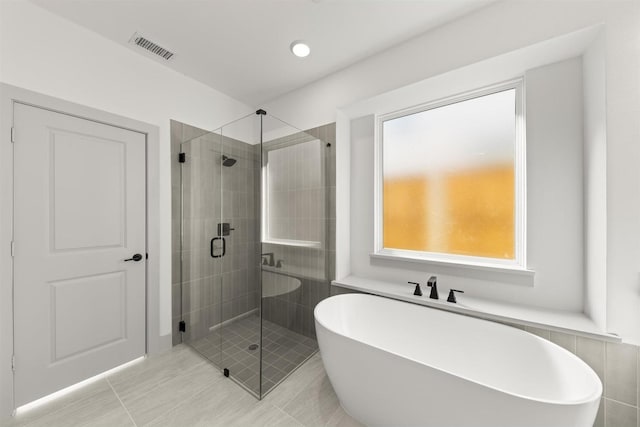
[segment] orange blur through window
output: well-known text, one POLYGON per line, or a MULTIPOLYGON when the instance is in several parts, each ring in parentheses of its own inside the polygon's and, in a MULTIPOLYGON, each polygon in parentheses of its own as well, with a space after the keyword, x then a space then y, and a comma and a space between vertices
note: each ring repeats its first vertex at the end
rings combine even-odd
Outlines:
POLYGON ((409 250, 508 259, 515 259, 514 222, 514 171, 512 165, 465 171, 439 178, 437 184, 429 182, 428 176, 390 179, 384 179, 383 199, 384 211, 384 247, 409 250), (436 185, 440 186, 440 200, 434 201, 430 191, 436 185))
POLYGON ((511 260, 515 260, 516 236, 515 230, 516 194, 515 189, 516 89, 508 89, 415 112, 383 121, 383 248, 511 260))

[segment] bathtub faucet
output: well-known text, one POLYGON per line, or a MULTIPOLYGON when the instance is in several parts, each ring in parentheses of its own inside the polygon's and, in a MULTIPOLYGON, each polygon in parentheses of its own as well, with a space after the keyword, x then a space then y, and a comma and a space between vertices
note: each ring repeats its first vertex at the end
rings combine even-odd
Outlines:
POLYGON ((438 300, 439 298, 437 287, 437 277, 435 276, 431 276, 428 281, 427 286, 431 287, 430 298, 438 300))
POLYGON ((264 258, 262 263, 263 265, 267 265, 272 267, 275 266, 274 255, 273 251, 269 253, 262 253, 261 256, 263 257, 267 257, 269 258, 264 258))

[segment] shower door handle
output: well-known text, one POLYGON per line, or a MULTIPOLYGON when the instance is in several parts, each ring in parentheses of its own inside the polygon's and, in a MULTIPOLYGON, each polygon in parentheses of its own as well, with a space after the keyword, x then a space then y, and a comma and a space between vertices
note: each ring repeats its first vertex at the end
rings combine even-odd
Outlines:
POLYGON ((224 237, 215 237, 211 239, 210 248, 211 257, 215 258, 219 258, 224 256, 226 253, 226 241, 224 237), (218 255, 215 254, 215 247, 214 242, 221 239, 222 243, 222 253, 218 255))

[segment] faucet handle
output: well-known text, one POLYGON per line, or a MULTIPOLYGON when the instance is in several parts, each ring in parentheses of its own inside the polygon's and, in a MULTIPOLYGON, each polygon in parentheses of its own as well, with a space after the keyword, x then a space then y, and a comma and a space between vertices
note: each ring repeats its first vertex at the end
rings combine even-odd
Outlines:
POLYGON ((448 302, 455 303, 457 302, 456 299, 454 292, 463 293, 465 292, 461 290, 451 289, 450 288, 449 294, 447 300, 448 302))
POLYGON ((408 284, 412 284, 415 285, 415 289, 413 295, 420 296, 422 296, 423 295, 420 287, 420 284, 416 282, 413 282, 409 281, 408 284))
POLYGON ((285 261, 281 259, 279 260, 278 260, 275 267, 278 268, 282 268, 283 266, 283 262, 285 261))
POLYGON ((263 258, 262 265, 266 265, 272 267, 276 266, 275 265, 274 254, 273 252, 270 252, 266 253, 262 253, 261 255, 263 258))

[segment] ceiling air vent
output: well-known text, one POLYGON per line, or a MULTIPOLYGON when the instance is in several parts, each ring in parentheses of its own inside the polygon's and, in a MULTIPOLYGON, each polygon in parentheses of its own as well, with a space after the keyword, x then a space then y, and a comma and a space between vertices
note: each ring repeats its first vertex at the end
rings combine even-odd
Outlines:
POLYGON ((174 53, 169 51, 168 50, 149 40, 137 33, 134 33, 130 40, 130 42, 146 50, 167 60, 171 59, 174 55, 174 53))

